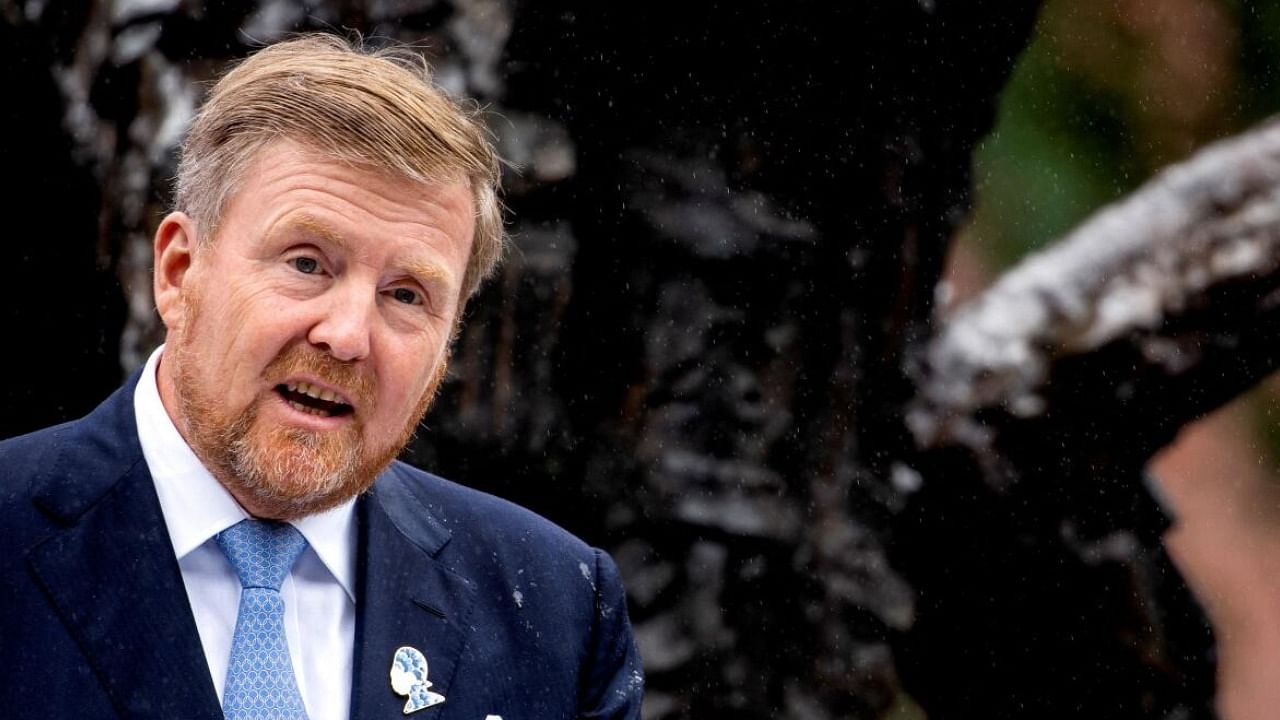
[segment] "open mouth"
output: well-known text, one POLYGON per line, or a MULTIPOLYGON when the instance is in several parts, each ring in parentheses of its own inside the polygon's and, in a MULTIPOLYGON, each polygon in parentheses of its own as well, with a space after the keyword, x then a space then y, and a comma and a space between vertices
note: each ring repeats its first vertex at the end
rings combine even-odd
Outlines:
POLYGON ((290 406, 297 410, 321 417, 339 417, 351 414, 355 410, 352 406, 346 403, 335 393, 329 390, 306 383, 289 383, 277 385, 275 389, 290 406))

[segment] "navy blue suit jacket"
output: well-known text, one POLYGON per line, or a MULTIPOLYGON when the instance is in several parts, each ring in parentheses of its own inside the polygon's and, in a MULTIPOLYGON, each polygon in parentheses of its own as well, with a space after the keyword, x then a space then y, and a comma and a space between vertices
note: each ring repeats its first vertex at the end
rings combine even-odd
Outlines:
MULTIPOLYGON (((619 579, 611 559, 540 517, 506 502, 395 462, 357 502, 359 570, 351 716, 362 720, 401 717, 405 698, 393 693, 388 676, 396 648, 410 645, 426 655, 432 690, 445 695, 445 703, 413 713, 415 720, 483 720, 490 714, 509 720, 568 718, 638 718, 643 682, 619 579)), ((0 443, 0 716, 7 718, 222 718, 179 569, 136 433, 133 405, 134 377, 86 418, 0 443)))

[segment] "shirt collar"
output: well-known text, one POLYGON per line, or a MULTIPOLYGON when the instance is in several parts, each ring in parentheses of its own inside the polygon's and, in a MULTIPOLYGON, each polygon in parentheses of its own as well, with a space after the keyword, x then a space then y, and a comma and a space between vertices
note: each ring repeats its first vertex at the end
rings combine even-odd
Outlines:
MULTIPOLYGON (((164 345, 153 352, 145 365, 134 393, 134 403, 139 441, 154 483, 170 539, 179 561, 221 532, 250 516, 204 466, 177 430, 160 397, 156 377, 164 345)), ((324 565, 354 602, 356 528, 353 498, 333 509, 290 522, 303 536, 324 565)))

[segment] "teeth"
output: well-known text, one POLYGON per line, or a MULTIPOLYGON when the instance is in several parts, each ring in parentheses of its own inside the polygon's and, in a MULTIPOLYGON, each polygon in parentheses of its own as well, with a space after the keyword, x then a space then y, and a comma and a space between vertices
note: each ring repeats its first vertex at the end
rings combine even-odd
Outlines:
POLYGON ((295 409, 313 415, 324 417, 328 417, 330 413, 317 409, 306 406, 296 401, 289 400, 288 404, 295 409))
POLYGON ((329 402, 341 402, 339 395, 333 391, 304 382, 294 384, 287 384, 288 391, 301 393, 317 399, 329 402))

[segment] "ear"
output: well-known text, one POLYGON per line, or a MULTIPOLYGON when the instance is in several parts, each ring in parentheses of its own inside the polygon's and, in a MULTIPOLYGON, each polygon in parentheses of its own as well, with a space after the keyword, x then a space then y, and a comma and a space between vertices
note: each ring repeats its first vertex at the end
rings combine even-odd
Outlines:
POLYGON ((197 233, 194 220, 182 212, 172 212, 162 220, 155 234, 153 249, 153 261, 154 265, 153 288, 156 307, 167 329, 171 331, 181 325, 184 306, 182 300, 184 284, 187 280, 196 252, 197 233))

